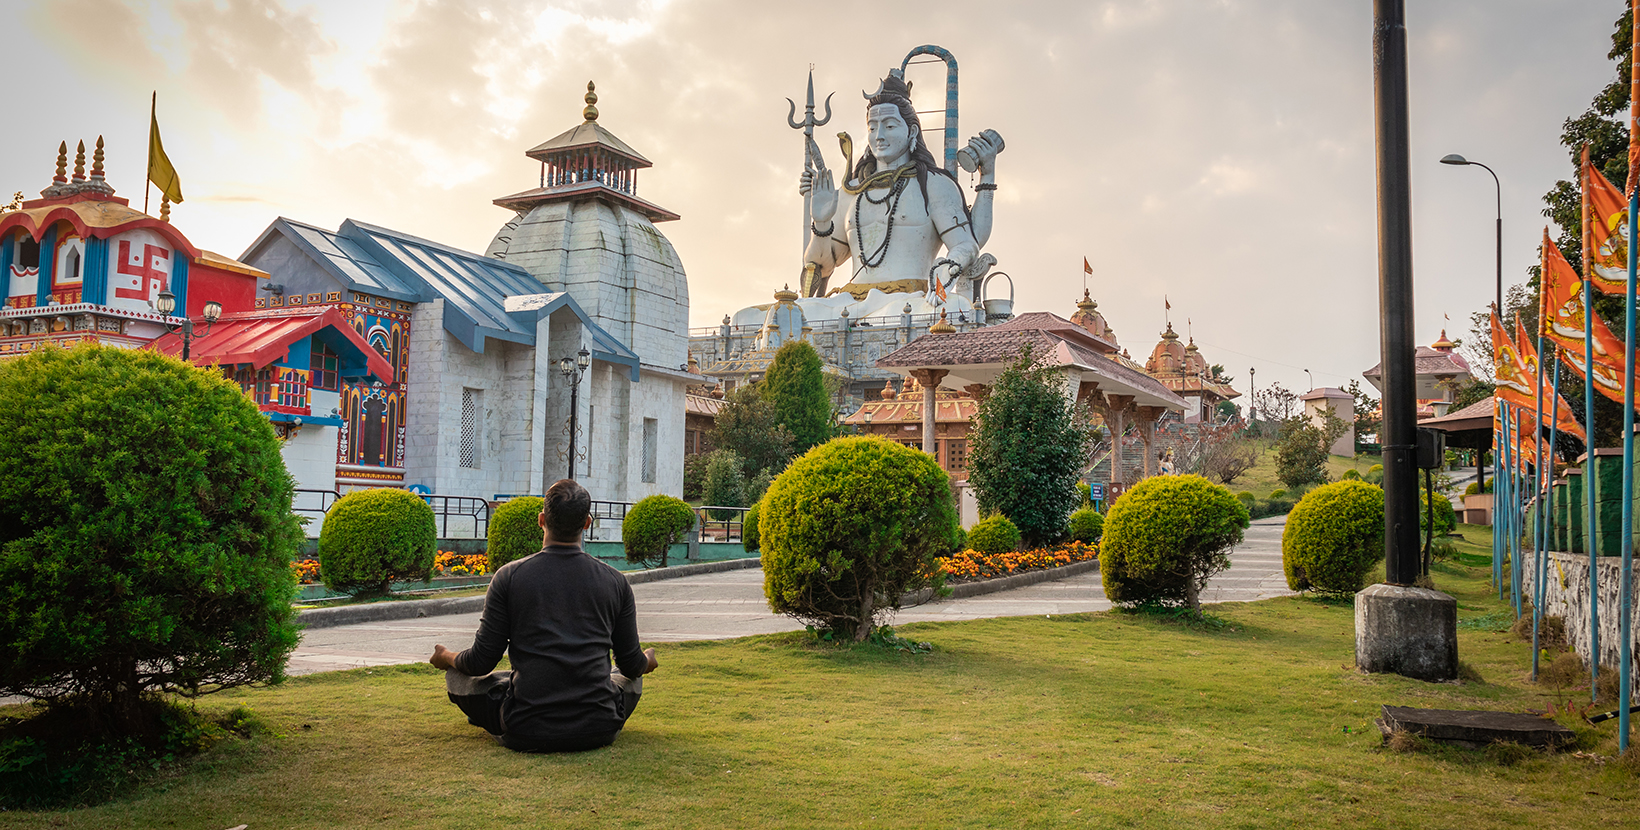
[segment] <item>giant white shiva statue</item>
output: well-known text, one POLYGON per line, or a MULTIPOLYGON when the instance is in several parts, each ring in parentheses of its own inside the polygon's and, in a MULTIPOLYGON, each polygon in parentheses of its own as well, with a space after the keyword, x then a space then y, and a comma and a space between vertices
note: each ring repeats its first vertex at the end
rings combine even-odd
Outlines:
MULTIPOLYGON (((946 312, 953 318, 974 308, 974 286, 997 261, 981 251, 991 233, 996 158, 1004 143, 996 131, 984 130, 955 156, 963 168, 979 175, 973 206, 968 204, 958 179, 930 153, 902 71, 895 68, 866 99, 867 142, 863 156, 856 162, 849 134, 838 133, 846 171, 840 188, 810 135, 799 191, 812 206, 800 297, 795 300, 804 324, 846 317, 859 321, 875 317, 946 312), (847 280, 834 279, 837 269, 852 267, 847 280)), ((733 324, 787 328, 792 322, 773 318, 789 314, 790 304, 745 308, 733 315, 733 324)), ((814 126, 813 105, 811 90, 808 123, 814 126)))

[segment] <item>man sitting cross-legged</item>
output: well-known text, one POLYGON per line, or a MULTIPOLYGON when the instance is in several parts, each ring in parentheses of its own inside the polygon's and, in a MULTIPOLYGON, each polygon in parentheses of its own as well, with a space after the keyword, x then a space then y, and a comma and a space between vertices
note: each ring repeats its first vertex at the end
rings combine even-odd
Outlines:
POLYGON ((659 666, 653 648, 640 651, 633 591, 621 573, 589 556, 581 549, 581 534, 590 524, 591 495, 575 481, 564 479, 548 488, 539 521, 544 531, 544 550, 502 566, 493 576, 473 646, 459 654, 437 644, 429 663, 445 671, 448 696, 468 717, 470 723, 485 729, 511 749, 529 752, 583 751, 611 744, 641 698, 642 676, 659 666), (505 651, 510 653, 512 671, 492 671, 505 651), (610 653, 614 651, 616 671, 611 672, 610 653))

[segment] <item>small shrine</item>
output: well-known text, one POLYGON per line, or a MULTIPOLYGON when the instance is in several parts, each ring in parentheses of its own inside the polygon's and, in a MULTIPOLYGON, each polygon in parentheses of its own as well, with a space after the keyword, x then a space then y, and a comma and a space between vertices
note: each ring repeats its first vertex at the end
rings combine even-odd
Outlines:
MULTIPOLYGON (((1443 327, 1438 339, 1430 345, 1417 347, 1415 354, 1415 395, 1417 402, 1417 417, 1421 419, 1447 415, 1458 389, 1474 379, 1467 360, 1457 351, 1457 344, 1449 340, 1443 327)), ((1382 371, 1379 363, 1361 375, 1382 392, 1382 371)))

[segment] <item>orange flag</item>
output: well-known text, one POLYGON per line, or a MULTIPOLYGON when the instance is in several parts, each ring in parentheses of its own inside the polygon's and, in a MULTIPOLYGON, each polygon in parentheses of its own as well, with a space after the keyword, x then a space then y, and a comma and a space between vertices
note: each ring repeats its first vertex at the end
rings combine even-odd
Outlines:
POLYGON ((1606 293, 1622 293, 1626 291, 1627 269, 1627 198, 1589 162, 1585 145, 1583 165, 1584 191, 1587 204, 1588 240, 1584 245, 1590 256, 1585 271, 1591 278, 1596 289, 1606 293))
MULTIPOLYGON (((1541 275, 1542 318, 1545 323, 1545 334, 1563 349, 1561 356, 1581 378, 1585 372, 1583 361, 1584 306, 1582 281, 1560 253, 1545 231, 1543 265, 1541 275)), ((1594 387, 1603 395, 1619 403, 1623 401, 1623 382, 1624 342, 1615 337, 1602 319, 1595 315, 1589 322, 1593 340, 1594 372, 1594 387)))
MULTIPOLYGON (((1517 316, 1516 323, 1516 330, 1519 355, 1527 377, 1532 381, 1534 392, 1532 398, 1522 410, 1523 424, 1528 418, 1535 422, 1536 390, 1539 360, 1533 339, 1528 337, 1521 322, 1517 316)), ((1570 405, 1562 398, 1560 402, 1559 417, 1556 427, 1561 432, 1571 434, 1583 441, 1586 437, 1583 428, 1572 415, 1570 405)), ((1554 390, 1545 386, 1543 390, 1543 404, 1546 415, 1550 413, 1554 404, 1554 390)))

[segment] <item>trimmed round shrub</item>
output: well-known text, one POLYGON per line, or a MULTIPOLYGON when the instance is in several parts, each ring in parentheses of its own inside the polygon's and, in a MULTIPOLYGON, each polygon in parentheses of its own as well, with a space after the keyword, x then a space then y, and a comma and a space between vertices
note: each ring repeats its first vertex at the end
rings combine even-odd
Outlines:
POLYGON ((1068 521, 1067 530, 1069 537, 1074 541, 1090 545, 1099 543, 1103 532, 1104 516, 1090 507, 1085 507, 1072 513, 1068 521))
POLYGON ((1474 495, 1482 493, 1493 493, 1493 479, 1488 479, 1483 488, 1478 481, 1468 483, 1464 491, 1464 495, 1474 495))
POLYGON ((84 344, 68 350, 47 347, 0 364, 0 628, 0 696, 22 696, 99 713, 87 730, 125 735, 151 731, 155 691, 193 696, 207 690, 280 680, 299 637, 291 606, 296 587, 291 561, 301 542, 300 524, 290 511, 294 487, 271 424, 239 387, 214 369, 203 370, 154 352, 84 344))
POLYGON ((671 496, 658 494, 641 499, 627 513, 622 524, 622 539, 627 561, 649 567, 666 567, 670 547, 684 540, 685 536, 695 525, 697 517, 693 509, 686 502, 671 496))
POLYGON ((376 488, 352 492, 339 499, 326 514, 319 538, 320 575, 327 589, 356 596, 385 596, 393 582, 424 582, 430 579, 437 552, 436 523, 432 509, 421 497, 402 489, 376 488))
POLYGON ((1288 586, 1295 591, 1313 590, 1322 594, 1347 595, 1360 591, 1366 576, 1384 556, 1384 494, 1382 489, 1362 481, 1341 481, 1316 488, 1299 501, 1290 513, 1282 535, 1282 560, 1288 586))
POLYGON ((1251 510, 1258 500, 1253 493, 1244 491, 1235 495, 1237 499, 1251 510))
POLYGON ((508 563, 544 549, 544 532, 538 521, 543 507, 543 498, 534 496, 520 496, 508 500, 493 511, 488 524, 486 552, 490 574, 508 563))
POLYGON ((1114 603, 1131 606, 1146 603, 1182 605, 1199 612, 1199 593, 1210 577, 1229 566, 1229 550, 1241 540, 1250 520, 1245 506, 1225 488, 1197 475, 1175 475, 1147 478, 1123 494, 1112 506, 1106 518, 1099 563, 1106 595, 1114 603))
POLYGON ((937 557, 949 554, 957 518, 948 476, 932 456, 879 437, 862 436, 833 439, 792 462, 772 483, 759 509, 765 593, 772 611, 797 618, 822 631, 864 641, 884 614, 898 607, 905 593, 938 584, 937 557))
POLYGON ((1276 489, 1270 494, 1269 499, 1274 500, 1279 500, 1287 498, 1287 491, 1283 489, 1276 489))
POLYGON ((1456 529, 1456 513, 1448 497, 1432 490, 1427 492, 1420 486, 1419 524, 1421 536, 1428 527, 1431 511, 1434 519, 1433 535, 1439 537, 1450 533, 1456 529))
POLYGON ((996 514, 978 522, 967 533, 967 544, 969 548, 988 555, 994 555, 1017 550, 1021 543, 1021 533, 1010 519, 1000 514, 996 514))
POLYGON ((759 510, 761 502, 753 504, 742 517, 742 542, 744 550, 749 553, 758 551, 760 543, 759 522, 759 510))
POLYGON ((1345 471, 1340 478, 1341 481, 1351 481, 1362 480, 1361 474, 1356 470, 1352 468, 1345 471))
POLYGON ((1380 464, 1374 464, 1369 467, 1369 473, 1383 473, 1383 466, 1380 464))

